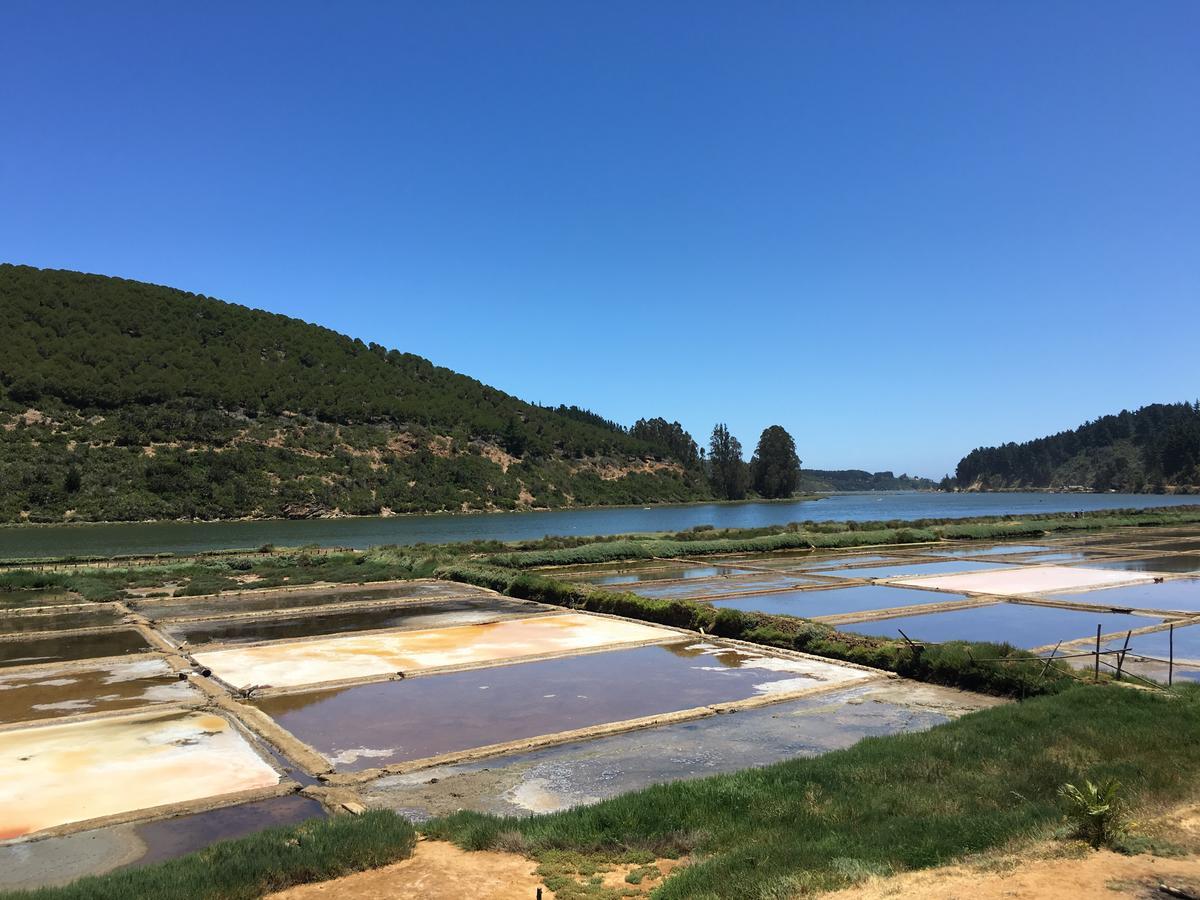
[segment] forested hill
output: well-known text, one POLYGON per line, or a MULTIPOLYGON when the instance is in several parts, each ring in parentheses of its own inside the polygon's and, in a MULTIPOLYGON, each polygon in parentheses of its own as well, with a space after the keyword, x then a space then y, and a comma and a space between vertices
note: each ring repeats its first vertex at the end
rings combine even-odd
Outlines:
POLYGON ((121 520, 192 517, 296 516, 680 501, 710 496, 693 447, 686 454, 575 407, 546 408, 527 403, 414 355, 364 342, 297 320, 147 283, 69 272, 0 264, 0 521, 121 520))
POLYGON ((939 486, 933 481, 926 478, 904 474, 897 476, 891 471, 871 473, 864 470, 825 470, 803 469, 800 478, 800 489, 806 491, 887 491, 910 490, 931 490, 939 486))
POLYGON ((1147 491, 1189 491, 1200 489, 1200 403, 1152 404, 1134 411, 1105 416, 1069 431, 1022 443, 974 450, 959 462, 955 478, 960 489, 1075 488, 1136 492, 1147 491))

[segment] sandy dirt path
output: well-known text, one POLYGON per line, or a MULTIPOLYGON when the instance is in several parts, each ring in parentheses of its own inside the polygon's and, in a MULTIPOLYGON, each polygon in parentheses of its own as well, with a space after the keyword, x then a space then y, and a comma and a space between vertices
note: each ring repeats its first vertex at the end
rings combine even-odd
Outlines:
MULTIPOLYGON (((498 852, 466 852, 447 842, 420 840, 411 858, 391 865, 324 882, 295 887, 269 896, 268 900, 315 900, 319 898, 335 898, 349 900, 490 900, 533 900, 541 883, 535 872, 538 863, 518 855, 498 852)), ((543 890, 544 900, 553 900, 553 893, 543 890)))

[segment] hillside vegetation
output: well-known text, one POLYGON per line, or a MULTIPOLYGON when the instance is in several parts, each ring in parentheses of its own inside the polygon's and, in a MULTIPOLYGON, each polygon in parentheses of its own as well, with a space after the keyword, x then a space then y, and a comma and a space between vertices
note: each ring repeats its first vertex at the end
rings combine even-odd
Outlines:
POLYGON ((1200 491, 1200 401, 1195 403, 1155 404, 1103 417, 1072 430, 1030 441, 974 450, 958 463, 955 480, 959 489, 1074 488, 1133 492, 1200 491))
POLYGON ((937 483, 927 478, 904 474, 897 476, 891 471, 870 473, 864 470, 827 470, 805 469, 801 471, 800 489, 807 491, 875 491, 932 490, 938 487, 937 483))
POLYGON ((116 278, 0 264, 0 330, 6 341, 0 360, 0 521, 121 520, 456 511, 692 500, 712 496, 694 450, 681 452, 651 427, 633 434, 593 413, 573 407, 546 408, 528 403, 414 355, 348 337, 302 321, 164 287, 116 278))

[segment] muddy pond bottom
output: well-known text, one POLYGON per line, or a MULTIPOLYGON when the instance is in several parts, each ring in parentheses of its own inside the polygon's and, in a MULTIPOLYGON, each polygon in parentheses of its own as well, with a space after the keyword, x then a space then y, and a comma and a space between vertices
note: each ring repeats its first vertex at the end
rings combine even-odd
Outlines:
POLYGON ((114 625, 121 621, 124 615, 113 607, 98 605, 94 608, 30 612, 22 614, 0 614, 0 633, 12 634, 87 628, 114 625))
POLYGON ((185 703, 201 701, 203 697, 185 681, 181 681, 164 660, 157 656, 98 665, 72 664, 57 668, 0 673, 0 725, 87 713, 135 708, 158 703, 185 703))
POLYGON ((162 626, 162 630, 176 640, 194 645, 209 643, 232 644, 299 638, 321 635, 380 629, 428 629, 496 621, 502 619, 537 616, 551 610, 527 601, 502 597, 481 597, 460 599, 427 601, 409 600, 394 606, 343 609, 327 612, 312 611, 305 615, 273 616, 266 615, 229 619, 190 620, 162 626))
POLYGON ((158 806, 185 802, 278 784, 279 776, 256 752, 236 728, 224 717, 204 712, 171 710, 148 712, 0 732, 0 840, 14 838, 56 826, 158 806))
POLYGON ((823 661, 770 655, 711 643, 683 640, 670 643, 331 690, 265 697, 256 704, 285 728, 326 756, 339 771, 353 771, 615 722, 763 696, 784 694, 880 677, 875 673, 823 661))
POLYGON ((149 650, 150 646, 138 631, 126 628, 78 634, 53 635, 24 639, 0 640, 0 668, 103 657, 118 656, 149 650))
POLYGON ((413 599, 452 598, 475 596, 491 596, 490 592, 468 585, 428 580, 372 586, 357 585, 349 587, 342 585, 317 586, 309 588, 269 589, 190 598, 148 599, 133 601, 130 605, 152 620, 189 617, 215 617, 252 612, 266 612, 347 603, 413 599))

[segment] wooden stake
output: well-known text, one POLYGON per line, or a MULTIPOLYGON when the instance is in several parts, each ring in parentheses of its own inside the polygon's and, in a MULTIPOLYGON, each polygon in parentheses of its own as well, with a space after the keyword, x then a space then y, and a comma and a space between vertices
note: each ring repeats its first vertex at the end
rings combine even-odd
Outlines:
POLYGON ((1102 629, 1102 623, 1098 623, 1097 627, 1094 676, 1094 681, 1098 682, 1099 678, 1100 658, 1101 637, 1102 629))
POLYGON ((1168 685, 1169 687, 1173 686, 1173 642, 1174 624, 1171 624, 1169 630, 1169 658, 1168 681, 1168 685))
POLYGON ((1126 654, 1129 648, 1129 643, 1131 635, 1131 630, 1127 632, 1127 634, 1123 648, 1118 657, 1118 662, 1116 670, 1117 674, 1117 679, 1120 680, 1122 673, 1123 665, 1126 654))

